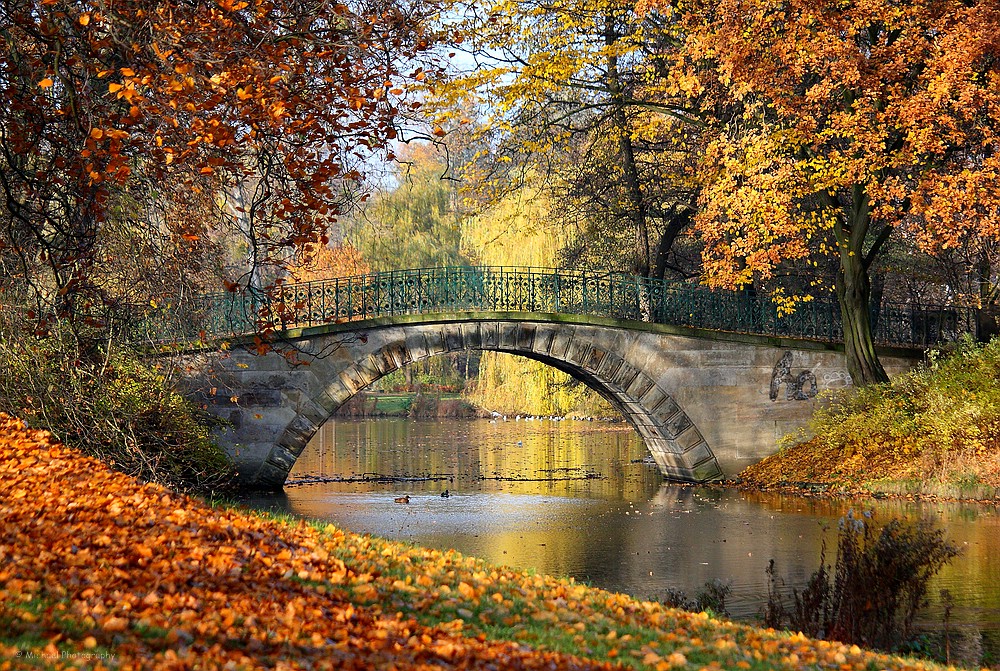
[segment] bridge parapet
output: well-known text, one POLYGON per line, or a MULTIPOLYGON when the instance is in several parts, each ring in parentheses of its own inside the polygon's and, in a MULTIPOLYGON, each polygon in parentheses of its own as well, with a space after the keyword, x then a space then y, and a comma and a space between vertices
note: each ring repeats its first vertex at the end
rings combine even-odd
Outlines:
MULTIPOLYGON (((393 271, 280 286, 270 294, 248 291, 203 295, 182 309, 162 309, 134 321, 138 335, 158 341, 222 337, 254 333, 262 323, 275 331, 402 315, 454 313, 458 311, 584 315, 758 335, 806 339, 835 343, 844 341, 839 308, 834 300, 817 300, 801 303, 794 313, 782 314, 770 298, 748 291, 722 290, 685 282, 675 282, 604 271, 477 266, 466 266, 393 271)), ((975 332, 975 310, 963 306, 898 304, 883 302, 873 317, 877 344, 901 347, 925 347, 958 338, 962 333, 975 332)))

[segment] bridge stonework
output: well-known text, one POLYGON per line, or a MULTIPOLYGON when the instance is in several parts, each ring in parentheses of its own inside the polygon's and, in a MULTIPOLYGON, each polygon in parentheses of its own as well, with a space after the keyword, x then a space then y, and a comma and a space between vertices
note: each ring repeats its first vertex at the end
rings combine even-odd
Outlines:
MULTIPOLYGON (((664 475, 673 481, 702 482, 724 478, 776 451, 780 438, 804 425, 817 403, 817 392, 849 384, 842 353, 812 342, 785 343, 758 337, 697 333, 689 329, 607 319, 540 315, 536 318, 457 314, 422 317, 383 318, 290 331, 282 349, 261 355, 238 345, 227 351, 199 351, 184 355, 192 395, 230 425, 218 438, 234 458, 242 485, 252 489, 279 490, 312 434, 348 399, 384 375, 409 364, 446 353, 471 349, 511 353, 544 362, 576 377, 606 398, 638 432, 664 475)), ((911 368, 913 356, 882 357, 889 372, 911 368)))

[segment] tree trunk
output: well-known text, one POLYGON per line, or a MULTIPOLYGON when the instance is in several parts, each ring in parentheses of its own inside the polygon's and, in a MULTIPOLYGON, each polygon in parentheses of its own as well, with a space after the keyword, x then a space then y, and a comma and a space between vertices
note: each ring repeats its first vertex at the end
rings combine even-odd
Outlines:
POLYGON ((976 312, 976 337, 979 342, 988 342, 1000 333, 1000 327, 997 320, 997 312, 995 304, 996 296, 996 289, 991 281, 992 267, 989 256, 986 252, 981 252, 977 270, 979 285, 979 306, 976 312))
POLYGON ((668 258, 673 246, 680 233, 691 223, 692 209, 686 207, 678 211, 672 211, 667 225, 662 232, 657 247, 655 262, 651 276, 660 279, 664 279, 666 274, 668 258))
POLYGON ((847 222, 835 224, 835 232, 840 250, 840 262, 836 290, 842 318, 847 368, 854 384, 860 386, 889 381, 888 377, 878 358, 875 348, 870 312, 871 287, 864 255, 864 243, 870 224, 870 214, 867 196, 858 185, 854 190, 852 207, 845 212, 847 222))
MULTIPOLYGON (((649 276, 650 266, 649 239, 646 208, 641 188, 641 181, 625 109, 624 94, 621 83, 617 56, 608 55, 607 84, 612 103, 612 127, 616 136, 624 179, 624 186, 629 216, 634 230, 635 240, 635 274, 644 277, 649 276)), ((608 14, 605 18, 605 44, 611 48, 620 37, 614 26, 614 18, 608 14)))

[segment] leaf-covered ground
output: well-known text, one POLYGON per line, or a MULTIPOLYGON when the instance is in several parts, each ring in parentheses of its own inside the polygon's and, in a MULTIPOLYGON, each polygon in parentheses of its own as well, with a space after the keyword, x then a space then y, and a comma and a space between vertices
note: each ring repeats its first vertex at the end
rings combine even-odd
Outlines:
POLYGON ((757 489, 810 484, 835 493, 875 493, 968 499, 1000 500, 1000 338, 985 345, 968 340, 955 343, 946 355, 931 351, 928 362, 883 384, 854 389, 820 407, 810 422, 811 439, 787 448, 744 470, 739 476, 741 486, 757 489))
POLYGON ((270 519, 229 509, 217 509, 154 485, 143 485, 59 444, 44 433, 26 430, 20 423, 0 415, 0 668, 155 668, 608 669, 618 665, 662 669, 930 669, 933 664, 867 653, 857 648, 720 621, 558 579, 495 567, 453 552, 439 552, 347 533, 333 527, 270 519))

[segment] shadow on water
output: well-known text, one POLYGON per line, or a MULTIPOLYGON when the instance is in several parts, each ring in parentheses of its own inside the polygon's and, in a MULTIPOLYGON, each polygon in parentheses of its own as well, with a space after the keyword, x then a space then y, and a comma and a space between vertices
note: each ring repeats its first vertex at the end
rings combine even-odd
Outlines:
POLYGON ((980 649, 988 662, 1000 651, 1000 522, 997 507, 966 504, 810 499, 780 494, 665 485, 656 467, 644 462, 645 449, 638 437, 624 425, 575 422, 489 422, 482 420, 424 421, 395 420, 328 422, 305 450, 291 477, 312 479, 311 483, 287 488, 283 494, 251 501, 252 505, 330 521, 345 528, 441 549, 452 548, 499 564, 574 577, 604 588, 652 600, 678 588, 693 597, 709 580, 729 581, 734 589, 725 606, 735 619, 757 618, 767 597, 765 568, 772 557, 788 591, 802 588, 817 566, 823 537, 835 548, 836 521, 850 509, 873 509, 877 518, 932 518, 963 551, 931 584, 931 604, 922 617, 924 627, 940 627, 944 614, 937 594, 947 588, 954 597, 951 626, 975 656, 980 649), (409 504, 394 502, 406 494, 409 504))

